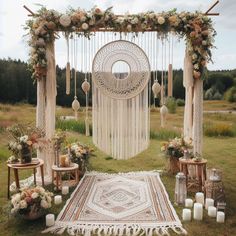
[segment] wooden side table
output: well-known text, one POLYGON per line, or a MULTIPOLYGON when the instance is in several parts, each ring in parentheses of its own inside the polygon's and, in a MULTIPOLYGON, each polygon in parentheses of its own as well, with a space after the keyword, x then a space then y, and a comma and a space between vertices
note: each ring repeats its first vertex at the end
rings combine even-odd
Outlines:
POLYGON ((69 184, 70 186, 74 186, 74 185, 78 184, 79 180, 79 165, 75 163, 72 163, 70 167, 59 167, 55 165, 52 166, 52 183, 56 185, 56 190, 59 190, 61 188, 62 184, 62 174, 65 173, 69 173, 69 184), (74 173, 74 179, 71 179, 71 174, 74 173))
POLYGON ((34 181, 35 186, 36 184, 36 169, 39 168, 40 168, 42 181, 42 186, 44 186, 44 172, 43 168, 44 164, 44 161, 40 159, 36 160, 38 161, 34 160, 35 162, 24 164, 17 163, 13 164, 8 163, 7 165, 8 167, 8 189, 7 194, 8 200, 10 197, 10 175, 11 169, 13 169, 15 178, 16 187, 19 191, 20 188, 19 177, 18 171, 21 170, 26 170, 33 169, 34 181))
POLYGON ((181 158, 179 159, 180 167, 180 171, 184 173, 186 177, 186 181, 187 187, 188 189, 188 176, 189 178, 188 167, 190 166, 194 166, 196 170, 196 177, 199 182, 199 191, 204 191, 204 186, 206 178, 206 170, 207 160, 203 159, 202 160, 197 162, 191 159, 187 159, 181 158))

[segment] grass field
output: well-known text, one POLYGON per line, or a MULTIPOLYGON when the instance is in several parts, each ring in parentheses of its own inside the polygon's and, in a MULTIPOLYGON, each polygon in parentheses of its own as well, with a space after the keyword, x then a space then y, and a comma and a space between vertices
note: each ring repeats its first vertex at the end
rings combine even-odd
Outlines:
MULTIPOLYGON (((217 125, 227 125, 233 132, 233 137, 208 137, 204 136, 204 156, 208 161, 208 167, 215 167, 223 170, 223 179, 226 193, 227 203, 227 218, 225 224, 217 224, 215 220, 204 215, 204 220, 200 222, 193 221, 189 223, 183 223, 190 236, 221 236, 236 235, 236 174, 235 170, 236 164, 236 114, 204 114, 204 124, 205 126, 213 123, 217 125)), ((33 106, 21 104, 13 106, 0 104, 0 199, 0 235, 11 236, 15 235, 24 236, 32 236, 41 235, 40 231, 44 229, 45 225, 44 218, 34 222, 27 222, 21 219, 10 216, 9 211, 9 202, 6 197, 7 193, 7 174, 6 161, 9 155, 6 145, 8 141, 7 133, 3 130, 8 126, 17 123, 35 123, 35 109, 33 106)), ((160 122, 158 110, 151 113, 151 130, 158 134, 162 133, 164 135, 157 135, 156 138, 151 140, 149 148, 145 151, 132 159, 125 161, 117 161, 107 157, 108 156, 95 148, 94 156, 90 158, 89 166, 91 170, 95 170, 105 172, 122 172, 159 169, 164 169, 166 165, 166 161, 160 151, 160 147, 162 140, 167 132, 181 133, 183 120, 183 107, 179 107, 176 114, 168 114, 168 124, 165 130, 159 128, 160 122)), ((212 102, 204 102, 204 110, 236 110, 236 104, 231 104, 221 101, 216 101, 212 102)), ((171 201, 173 202, 175 177, 164 173, 162 177, 163 182, 169 194, 171 201)), ((86 144, 93 145, 91 138, 75 132, 68 132, 68 136, 75 138, 86 144)), ((57 107, 57 116, 64 115, 72 115, 71 108, 63 108, 57 107)), ((62 206, 58 208, 53 207, 52 212, 58 214, 62 206)), ((182 207, 176 207, 177 212, 181 218, 182 207)), ((29 175, 29 172, 21 173, 20 177, 23 178, 29 175)), ((83 121, 83 114, 81 110, 80 116, 80 120, 83 121)), ((47 188, 51 189, 52 185, 47 188)))

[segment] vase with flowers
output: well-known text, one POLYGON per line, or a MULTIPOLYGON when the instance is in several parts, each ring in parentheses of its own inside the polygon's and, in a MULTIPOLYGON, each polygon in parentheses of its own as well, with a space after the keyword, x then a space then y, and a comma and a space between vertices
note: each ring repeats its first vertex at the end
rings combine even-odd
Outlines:
POLYGON ((12 151, 13 155, 9 160, 9 162, 19 162, 23 164, 30 163, 32 159, 32 150, 36 148, 39 148, 44 143, 43 139, 44 133, 43 131, 37 128, 29 126, 18 125, 14 125, 14 126, 8 128, 8 132, 10 135, 12 139, 8 144, 8 148, 12 151))
POLYGON ((175 174, 180 171, 179 168, 179 158, 184 157, 186 151, 187 151, 190 158, 192 155, 192 144, 191 140, 187 141, 183 139, 185 138, 180 138, 177 137, 173 139, 163 143, 161 147, 161 151, 164 152, 165 156, 169 159, 169 169, 168 171, 173 174, 175 174))
POLYGON ((73 144, 69 144, 68 147, 69 153, 71 157, 71 161, 78 164, 79 166, 80 173, 82 174, 87 170, 88 160, 89 155, 93 152, 93 149, 83 144, 79 143, 71 143, 73 144))

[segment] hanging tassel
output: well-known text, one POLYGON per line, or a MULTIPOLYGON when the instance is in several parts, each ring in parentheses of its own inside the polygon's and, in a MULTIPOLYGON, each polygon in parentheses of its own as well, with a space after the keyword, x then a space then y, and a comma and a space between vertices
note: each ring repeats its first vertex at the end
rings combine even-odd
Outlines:
POLYGON ((172 97, 173 95, 173 75, 172 64, 169 64, 168 69, 168 97, 172 97))
POLYGON ((153 92, 154 98, 158 98, 157 97, 161 89, 161 85, 157 82, 159 81, 155 81, 152 86, 152 90, 153 92))
POLYGON ((165 126, 166 121, 166 117, 168 113, 168 108, 164 105, 162 105, 161 109, 160 107, 161 121, 161 127, 164 128, 165 126))
POLYGON ((70 94, 70 62, 67 62, 66 69, 66 93, 67 95, 70 94))
POLYGON ((69 34, 66 34, 65 37, 66 37, 67 47, 67 58, 66 73, 66 93, 67 95, 70 94, 70 69, 69 54, 69 34))
POLYGON ((76 96, 75 95, 74 100, 72 103, 72 109, 74 110, 75 114, 75 118, 77 121, 78 117, 78 111, 80 107, 80 105, 79 101, 78 101, 76 96))

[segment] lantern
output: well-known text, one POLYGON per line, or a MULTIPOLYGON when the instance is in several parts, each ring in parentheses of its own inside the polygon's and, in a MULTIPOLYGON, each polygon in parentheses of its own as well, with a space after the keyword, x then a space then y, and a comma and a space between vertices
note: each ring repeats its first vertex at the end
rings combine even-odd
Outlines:
POLYGON ((157 82, 159 81, 155 81, 153 85, 152 84, 152 89, 154 96, 154 98, 157 98, 158 94, 159 93, 161 89, 161 85, 157 82))
POLYGON ((181 205, 185 204, 185 200, 187 196, 186 181, 186 175, 185 177, 184 173, 180 172, 176 175, 175 193, 175 202, 177 205, 181 205))
POLYGON ((225 203, 225 195, 224 188, 222 180, 222 175, 221 171, 216 169, 215 169, 210 170, 210 171, 208 180, 205 183, 205 187, 206 197, 214 199, 216 205, 216 207, 218 203, 221 202, 225 203))

